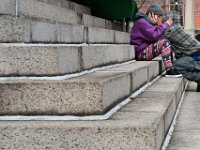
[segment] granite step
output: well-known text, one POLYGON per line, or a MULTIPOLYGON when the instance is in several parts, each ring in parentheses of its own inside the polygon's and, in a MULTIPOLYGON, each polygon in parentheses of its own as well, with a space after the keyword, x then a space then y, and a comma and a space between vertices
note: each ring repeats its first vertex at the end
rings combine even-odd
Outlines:
POLYGON ((91 9, 88 7, 72 2, 68 0, 36 0, 38 1, 47 3, 53 5, 58 6, 62 8, 66 8, 80 13, 91 15, 91 9))
POLYGON ((196 86, 197 86, 195 82, 189 82, 189 84, 187 90, 186 90, 184 98, 181 105, 180 104, 180 108, 175 125, 174 126, 173 125, 174 129, 173 133, 171 133, 172 136, 170 140, 169 145, 165 148, 168 150, 199 150, 200 148, 200 125, 199 127, 200 121, 199 117, 200 115, 199 108, 200 104, 199 97, 199 92, 196 92, 196 86))
POLYGON ((135 56, 134 48, 130 45, 93 44, 87 45, 89 44, 28 44, 18 43, 20 44, 12 43, 0 43, 0 76, 49 76, 62 75, 80 72, 86 70, 92 69, 92 68, 111 65, 128 61, 134 60, 135 56))
POLYGON ((13 149, 17 150, 26 149, 43 149, 47 148, 51 150, 57 149, 62 150, 68 149, 69 150, 89 150, 97 149, 101 150, 105 149, 116 150, 158 150, 160 149, 174 114, 179 100, 184 88, 184 82, 182 78, 161 78, 161 79, 145 90, 137 97, 107 120, 97 121, 24 121, 0 121, 0 135, 1 143, 0 148, 5 149, 13 149))
POLYGON ((0 42, 11 42, 15 43, 15 42, 38 43, 93 43, 106 43, 125 44, 129 44, 130 42, 130 37, 129 33, 119 31, 100 28, 84 26, 82 25, 78 25, 63 23, 53 22, 46 20, 42 19, 44 20, 33 19, 21 16, 19 17, 12 16, 6 15, 0 15, 0 42))
POLYGON ((1 99, 0 112, 1 115, 82 115, 91 115, 93 114, 98 115, 103 114, 115 105, 127 97, 133 92, 159 74, 159 69, 158 62, 154 61, 150 62, 151 61, 147 62, 134 62, 113 68, 109 70, 107 69, 87 74, 69 79, 63 80, 29 80, 31 79, 23 80, 16 79, 10 80, 0 80, 0 95, 1 99))
POLYGON ((161 74, 165 71, 165 67, 161 56, 160 55, 156 57, 151 61, 158 61, 159 62, 160 70, 160 74, 161 74))
MULTIPOLYGON (((12 15, 25 16, 30 18, 45 19, 56 22, 66 23, 83 25, 88 26, 94 27, 111 29, 116 30, 120 30, 121 32, 121 23, 107 20, 93 16, 86 14, 76 12, 66 8, 64 8, 54 5, 36 0, 18 0, 18 2, 16 5, 16 0, 0 0, 0 14, 12 15)), ((51 1, 51 3, 58 3, 60 2, 55 2, 51 1)))

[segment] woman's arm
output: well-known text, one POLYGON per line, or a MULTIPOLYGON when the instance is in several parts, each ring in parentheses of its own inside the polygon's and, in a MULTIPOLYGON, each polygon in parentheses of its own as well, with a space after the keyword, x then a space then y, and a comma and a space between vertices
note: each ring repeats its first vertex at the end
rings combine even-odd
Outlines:
POLYGON ((147 41, 152 42, 154 42, 158 40, 162 35, 166 29, 169 25, 167 22, 166 24, 166 22, 160 25, 153 25, 145 20, 141 20, 141 21, 137 23, 139 23, 138 30, 140 30, 142 34, 142 38, 147 41))

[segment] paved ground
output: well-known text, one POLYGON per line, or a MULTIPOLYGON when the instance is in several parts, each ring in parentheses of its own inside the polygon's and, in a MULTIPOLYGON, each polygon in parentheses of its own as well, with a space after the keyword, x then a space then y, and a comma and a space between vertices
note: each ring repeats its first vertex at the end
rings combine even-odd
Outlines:
POLYGON ((190 82, 186 92, 185 95, 185 97, 182 103, 182 105, 179 112, 176 124, 171 140, 167 149, 168 150, 200 150, 200 93, 196 92, 196 85, 194 82, 190 82))

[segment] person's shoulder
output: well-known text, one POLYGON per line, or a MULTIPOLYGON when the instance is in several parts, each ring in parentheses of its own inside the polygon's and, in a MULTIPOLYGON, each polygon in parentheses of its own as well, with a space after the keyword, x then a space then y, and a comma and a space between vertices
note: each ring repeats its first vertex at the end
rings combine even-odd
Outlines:
POLYGON ((146 23, 147 21, 146 22, 145 18, 139 18, 134 22, 137 23, 146 23))
POLYGON ((143 22, 147 21, 148 19, 147 15, 142 12, 137 12, 136 15, 136 21, 143 22))
POLYGON ((138 27, 142 27, 143 29, 143 27, 151 25, 145 18, 139 18, 134 24, 138 26, 138 27))

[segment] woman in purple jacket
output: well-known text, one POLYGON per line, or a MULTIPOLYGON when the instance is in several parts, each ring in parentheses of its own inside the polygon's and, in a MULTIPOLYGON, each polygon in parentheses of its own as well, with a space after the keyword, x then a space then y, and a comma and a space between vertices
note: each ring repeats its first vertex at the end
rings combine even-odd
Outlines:
POLYGON ((153 3, 148 9, 146 14, 139 12, 136 15, 136 21, 134 22, 134 26, 132 27, 131 36, 131 44, 135 46, 136 61, 137 60, 142 61, 151 60, 160 54, 162 56, 165 68, 166 68, 166 76, 180 77, 181 75, 176 72, 172 67, 172 55, 170 41, 166 39, 161 39, 162 36, 165 31, 173 22, 170 18, 165 22, 163 23, 162 19, 163 11, 163 10, 158 3, 153 3))

